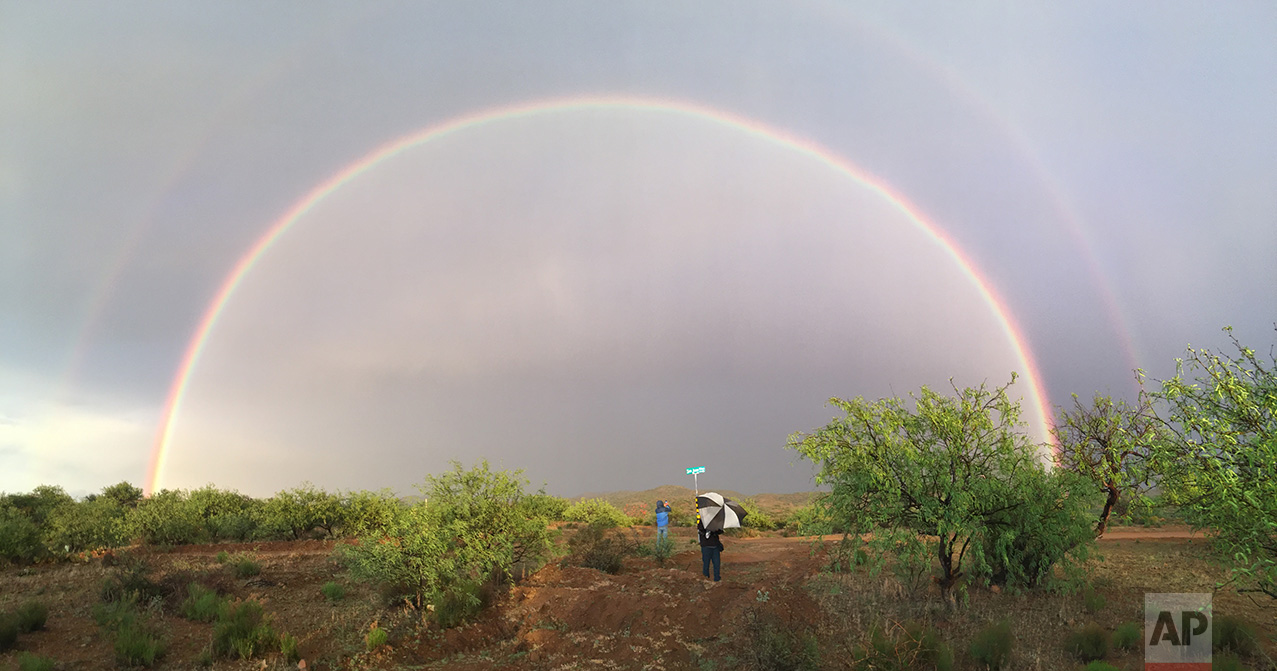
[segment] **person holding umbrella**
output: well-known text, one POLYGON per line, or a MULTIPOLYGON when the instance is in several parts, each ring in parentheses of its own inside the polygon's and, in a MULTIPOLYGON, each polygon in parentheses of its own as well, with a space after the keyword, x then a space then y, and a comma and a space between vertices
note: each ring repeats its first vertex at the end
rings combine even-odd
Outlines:
POLYGON ((703 575, 709 579, 711 562, 713 566, 713 580, 716 582, 720 581, 721 553, 724 547, 720 538, 721 530, 707 531, 698 513, 697 529, 702 554, 703 568, 703 575))
POLYGON ((702 552, 703 566, 703 573, 708 579, 711 562, 714 568, 713 581, 720 582, 721 553, 724 548, 719 536, 725 528, 740 527, 746 513, 742 507, 714 492, 709 492, 697 496, 698 535, 702 552))

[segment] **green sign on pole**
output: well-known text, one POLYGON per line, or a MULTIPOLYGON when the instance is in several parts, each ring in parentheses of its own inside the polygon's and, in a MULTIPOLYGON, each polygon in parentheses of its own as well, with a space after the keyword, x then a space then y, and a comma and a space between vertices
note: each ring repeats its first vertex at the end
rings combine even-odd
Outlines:
POLYGON ((705 467, 694 467, 690 468, 687 468, 686 471, 687 474, 693 474, 693 475, 705 472, 705 467))

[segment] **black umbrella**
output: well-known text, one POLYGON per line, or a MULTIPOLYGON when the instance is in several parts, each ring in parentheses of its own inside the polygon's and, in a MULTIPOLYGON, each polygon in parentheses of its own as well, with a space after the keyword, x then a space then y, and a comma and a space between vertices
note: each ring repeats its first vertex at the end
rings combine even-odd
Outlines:
POLYGON ((696 505, 704 528, 708 531, 721 530, 740 526, 747 513, 740 505, 714 492, 708 492, 697 496, 696 505))

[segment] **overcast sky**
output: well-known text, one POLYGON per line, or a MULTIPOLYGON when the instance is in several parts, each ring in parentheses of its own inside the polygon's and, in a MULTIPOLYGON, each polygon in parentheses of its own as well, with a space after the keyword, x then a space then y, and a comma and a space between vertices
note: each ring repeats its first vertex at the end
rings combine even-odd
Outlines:
POLYGON ((1277 339, 1277 4, 1255 3, 754 3, 34 2, 0 1, 0 492, 50 483, 82 495, 123 479, 147 485, 147 468, 187 351, 220 291, 257 242, 319 186, 394 141, 459 118, 489 118, 413 145, 340 183, 297 218, 241 277, 205 341, 172 421, 160 487, 216 485, 262 496, 307 480, 327 489, 390 487, 404 492, 454 459, 517 468, 556 495, 690 483, 685 467, 706 466, 701 487, 776 493, 812 489, 810 467, 782 448, 789 433, 817 428, 833 416, 828 397, 904 395, 923 386, 1003 384, 1015 370, 1030 434, 1044 438, 1027 368, 1006 325, 1019 330, 1049 407, 1098 392, 1132 397, 1134 367, 1167 378, 1187 345, 1221 347, 1225 325, 1263 351, 1277 339), (609 105, 555 105, 568 98, 609 99, 609 105), (543 105, 537 114, 501 115, 518 105, 543 105))

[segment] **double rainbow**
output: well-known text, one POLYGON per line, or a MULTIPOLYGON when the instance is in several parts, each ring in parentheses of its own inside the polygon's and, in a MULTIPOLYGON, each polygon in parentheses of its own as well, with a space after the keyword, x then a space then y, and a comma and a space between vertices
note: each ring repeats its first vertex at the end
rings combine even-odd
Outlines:
POLYGON ((723 111, 685 102, 633 97, 568 97, 488 109, 461 116, 384 144, 315 187, 270 226, 228 273, 203 315, 185 351, 166 400, 150 460, 145 488, 148 495, 158 488, 189 382, 220 316, 244 278, 273 245, 307 213, 330 194, 383 162, 412 148, 451 134, 511 120, 587 109, 667 113, 712 122, 812 158, 886 199, 946 252, 969 279, 992 310, 1014 348, 1029 389, 1030 421, 1045 427, 1050 416, 1038 371, 1024 336, 1003 301, 971 261, 945 233, 919 213, 918 209, 877 178, 818 144, 773 127, 723 111))

